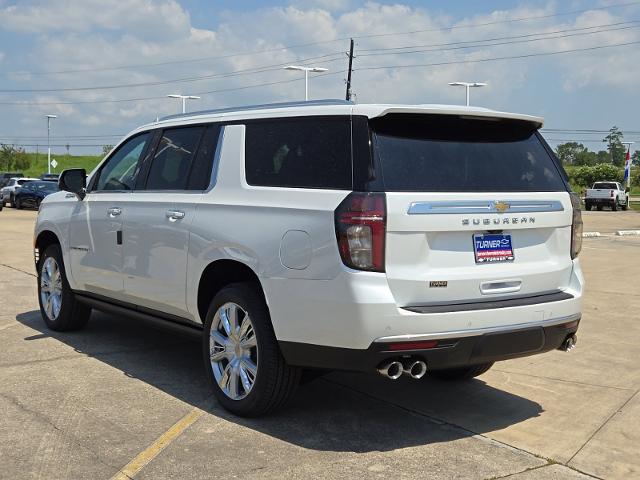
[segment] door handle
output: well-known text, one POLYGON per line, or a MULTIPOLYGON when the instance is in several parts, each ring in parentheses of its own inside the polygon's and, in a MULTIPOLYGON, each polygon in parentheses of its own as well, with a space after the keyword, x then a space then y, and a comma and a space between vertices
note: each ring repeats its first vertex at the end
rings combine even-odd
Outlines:
POLYGON ((492 294, 514 293, 520 291, 522 284, 522 280, 503 280, 487 282, 481 283, 480 287, 481 293, 485 295, 492 294))
POLYGON ((117 207, 112 207, 107 210, 109 217, 114 218, 120 215, 122 212, 121 208, 117 207))
POLYGON ((184 211, 174 210, 170 210, 166 212, 166 217, 171 221, 176 221, 185 217, 185 213, 184 211))

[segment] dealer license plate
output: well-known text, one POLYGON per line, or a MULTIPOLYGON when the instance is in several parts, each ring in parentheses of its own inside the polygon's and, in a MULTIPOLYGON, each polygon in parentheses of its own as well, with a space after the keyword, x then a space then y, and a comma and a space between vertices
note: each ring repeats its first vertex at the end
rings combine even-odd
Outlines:
POLYGON ((514 255, 511 238, 511 235, 505 234, 474 234, 473 239, 475 262, 479 264, 482 263, 505 262, 514 260, 514 255))

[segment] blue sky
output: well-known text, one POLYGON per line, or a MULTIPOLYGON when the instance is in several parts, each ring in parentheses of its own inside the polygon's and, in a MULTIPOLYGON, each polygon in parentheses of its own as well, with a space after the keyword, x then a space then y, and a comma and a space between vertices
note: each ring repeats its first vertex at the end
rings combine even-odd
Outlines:
MULTIPOLYGON (((0 0, 0 142, 33 145, 46 143, 45 113, 56 114, 53 143, 70 144, 72 154, 99 151, 94 145, 109 144, 137 126, 178 110, 179 102, 165 98, 168 93, 200 94, 202 99, 189 104, 190 110, 300 99, 304 94, 303 76, 280 68, 290 62, 329 67, 328 75, 311 78, 310 89, 313 98, 343 97, 348 37, 356 36, 353 88, 360 103, 462 103, 464 91, 446 86, 449 81, 484 81, 490 85, 472 92, 472 105, 545 116, 547 129, 607 129, 614 124, 627 131, 626 139, 640 141, 639 97, 640 43, 640 3, 628 0, 522 1, 427 1, 367 2, 352 0, 211 1, 191 0, 0 0), (527 58, 490 60, 523 55, 527 58)), ((548 132, 549 140, 598 140, 604 135, 573 132, 548 132)), ((604 146, 590 141, 589 148, 600 149, 604 146)))

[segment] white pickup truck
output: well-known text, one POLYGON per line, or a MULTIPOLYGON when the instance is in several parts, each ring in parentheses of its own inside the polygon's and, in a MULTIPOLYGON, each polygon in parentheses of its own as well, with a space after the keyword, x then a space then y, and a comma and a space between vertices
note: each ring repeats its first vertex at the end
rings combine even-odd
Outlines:
POLYGON ((585 200, 585 204, 586 210, 591 210, 593 206, 597 206, 597 210, 601 210, 604 205, 611 207, 612 211, 616 211, 619 206, 623 210, 627 210, 629 203, 629 194, 619 182, 607 181, 602 181, 593 183, 592 189, 586 189, 585 200))

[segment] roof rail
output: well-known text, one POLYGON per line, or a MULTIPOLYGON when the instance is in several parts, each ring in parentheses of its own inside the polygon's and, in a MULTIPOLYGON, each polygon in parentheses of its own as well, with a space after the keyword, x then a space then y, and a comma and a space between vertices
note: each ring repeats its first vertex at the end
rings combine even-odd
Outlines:
POLYGON ((236 107, 231 107, 191 112, 182 114, 175 114, 163 117, 158 120, 159 122, 167 120, 180 118, 221 113, 236 112, 251 110, 266 109, 275 109, 302 106, 315 106, 338 105, 353 105, 355 102, 339 99, 323 99, 319 100, 299 101, 252 105, 236 107))

